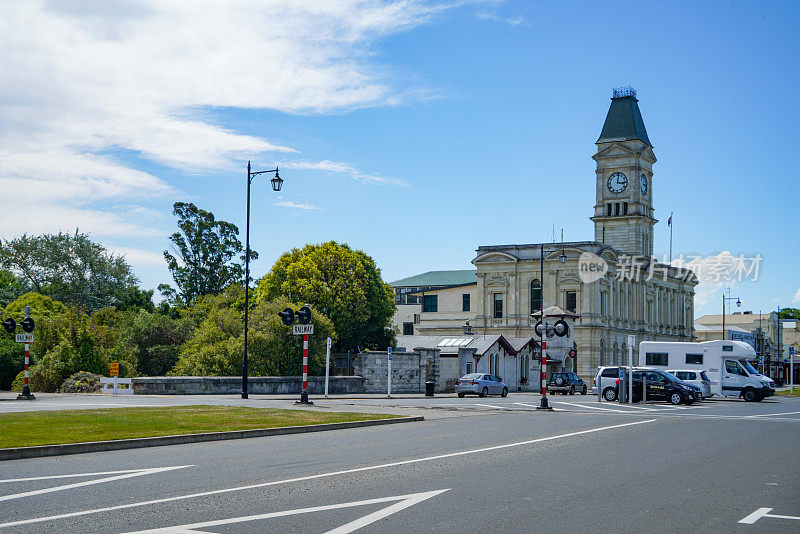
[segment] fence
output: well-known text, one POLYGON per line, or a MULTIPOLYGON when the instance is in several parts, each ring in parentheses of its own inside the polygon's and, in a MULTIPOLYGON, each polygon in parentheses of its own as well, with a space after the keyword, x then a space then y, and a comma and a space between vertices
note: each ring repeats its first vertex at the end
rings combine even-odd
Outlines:
POLYGON ((115 394, 131 395, 134 393, 131 378, 121 378, 117 377, 109 378, 104 377, 100 379, 102 387, 101 392, 103 394, 115 394), (126 388, 119 388, 118 385, 126 385, 126 388))

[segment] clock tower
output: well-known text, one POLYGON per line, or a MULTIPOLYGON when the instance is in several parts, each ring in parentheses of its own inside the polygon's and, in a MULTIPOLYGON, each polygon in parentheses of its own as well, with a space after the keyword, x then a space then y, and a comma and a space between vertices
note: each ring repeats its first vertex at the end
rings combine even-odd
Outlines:
POLYGON ((656 161, 639 108, 635 90, 629 87, 613 90, 611 104, 600 137, 596 143, 598 149, 593 158, 596 162, 596 202, 594 214, 591 218, 595 226, 595 241, 605 243, 626 254, 651 258, 653 251, 653 225, 658 221, 653 217, 652 196, 652 166, 656 161))

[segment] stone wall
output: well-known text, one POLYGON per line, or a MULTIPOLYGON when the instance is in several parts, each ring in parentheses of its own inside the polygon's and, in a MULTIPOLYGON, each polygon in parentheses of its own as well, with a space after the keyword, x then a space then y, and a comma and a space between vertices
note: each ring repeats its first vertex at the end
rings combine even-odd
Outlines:
MULTIPOLYGON (((242 387, 242 377, 152 377, 132 378, 132 384, 135 394, 179 394, 183 395, 206 394, 232 394, 241 393, 242 387)), ((252 394, 300 394, 302 387, 302 377, 248 377, 248 391, 252 394)), ((364 378, 357 376, 338 376, 329 378, 329 394, 341 394, 364 393, 364 378)), ((324 394, 325 376, 308 376, 308 392, 312 394, 324 394)))
MULTIPOLYGON (((392 393, 425 393, 425 381, 431 380, 436 383, 435 391, 443 392, 446 385, 439 380, 439 349, 415 349, 415 352, 393 352, 392 367, 392 393)), ((388 355, 386 351, 367 351, 361 353, 356 357, 354 365, 354 373, 364 378, 364 393, 388 393, 388 355)))

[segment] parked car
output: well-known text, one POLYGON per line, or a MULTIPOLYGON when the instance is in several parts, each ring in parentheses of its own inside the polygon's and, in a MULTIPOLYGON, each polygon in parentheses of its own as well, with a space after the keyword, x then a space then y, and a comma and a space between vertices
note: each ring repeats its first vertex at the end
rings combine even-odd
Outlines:
POLYGON ((462 399, 467 393, 474 394, 485 397, 491 394, 499 394, 503 397, 508 396, 508 386, 498 378, 490 374, 480 373, 472 373, 463 376, 456 381, 454 390, 462 399))
POLYGON ((574 395, 577 391, 584 395, 587 393, 587 388, 586 384, 577 374, 570 372, 555 372, 557 373, 552 373, 547 385, 548 391, 555 393, 559 392, 565 395, 574 395))
POLYGON ((693 386, 682 381, 670 374, 659 370, 643 368, 634 368, 632 373, 633 383, 633 402, 640 402, 646 385, 646 400, 664 400, 674 405, 689 404, 702 400, 702 393, 700 388, 693 386))
POLYGON ((712 397, 710 380, 704 371, 681 369, 674 369, 665 371, 686 383, 694 386, 700 389, 704 399, 712 397))
POLYGON ((593 386, 592 391, 596 396, 599 386, 604 399, 607 401, 615 401, 617 398, 616 385, 616 381, 619 376, 619 366, 599 366, 598 371, 593 380, 593 386))

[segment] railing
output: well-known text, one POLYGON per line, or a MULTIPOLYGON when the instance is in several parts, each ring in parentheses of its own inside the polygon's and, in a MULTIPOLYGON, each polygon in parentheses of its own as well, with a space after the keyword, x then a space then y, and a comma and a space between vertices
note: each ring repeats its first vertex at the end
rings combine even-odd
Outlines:
POLYGON ((108 378, 104 377, 99 380, 102 386, 101 393, 104 394, 112 394, 133 395, 133 391, 131 378, 122 378, 116 377, 108 378), (127 388, 119 388, 118 385, 127 385, 127 388))

